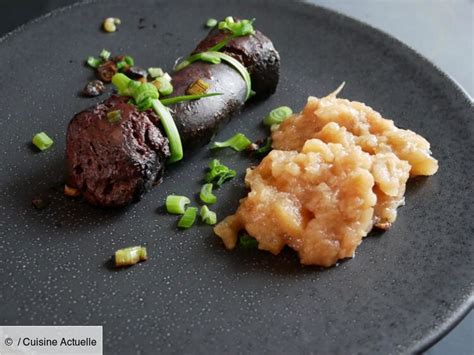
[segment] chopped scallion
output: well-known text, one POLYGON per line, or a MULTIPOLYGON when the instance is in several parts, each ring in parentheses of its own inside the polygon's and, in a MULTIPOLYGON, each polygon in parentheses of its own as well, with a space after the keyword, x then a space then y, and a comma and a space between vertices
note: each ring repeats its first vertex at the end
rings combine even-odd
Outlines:
POLYGON ((123 71, 121 70, 128 67, 128 64, 123 60, 118 62, 117 61, 116 66, 119 71, 123 71))
POLYGON ((163 105, 170 105, 182 102, 204 98, 209 97, 222 95, 222 93, 209 93, 209 94, 189 95, 177 96, 169 98, 161 99, 160 100, 163 105))
POLYGON ((210 51, 206 51, 208 52, 197 53, 193 55, 192 55, 180 63, 175 66, 175 71, 179 71, 181 70, 192 63, 196 61, 203 61, 208 62, 214 64, 218 64, 222 61, 218 54, 217 56, 216 53, 218 52, 210 51))
POLYGON ((103 23, 103 29, 107 32, 112 33, 110 32, 115 32, 117 29, 117 25, 119 25, 121 24, 121 20, 117 18, 108 17, 110 18, 106 18, 103 23))
POLYGON ((207 183, 203 185, 200 192, 200 197, 201 201, 207 204, 214 204, 217 200, 216 196, 212 193, 213 186, 212 183, 207 183))
POLYGON ((210 169, 207 173, 204 180, 208 183, 214 183, 218 186, 221 186, 225 182, 235 177, 236 175, 236 171, 227 167, 219 162, 219 160, 215 159, 208 164, 210 169))
POLYGON ((251 237, 247 235, 241 235, 239 239, 239 244, 242 248, 249 249, 253 249, 258 247, 258 241, 254 238, 251 237))
POLYGON ((218 57, 229 64, 236 70, 237 70, 244 80, 246 84, 247 88, 247 90, 245 100, 247 100, 250 96, 252 90, 251 87, 251 80, 250 75, 247 69, 239 61, 228 55, 224 53, 218 52, 211 52, 217 54, 218 57))
POLYGON ((141 246, 133 246, 135 247, 130 247, 118 250, 115 253, 115 266, 117 267, 130 266, 135 264, 141 261, 145 261, 148 259, 147 252, 146 248, 141 246))
POLYGON ((52 139, 44 132, 40 132, 33 136, 32 141, 32 142, 36 147, 42 151, 43 151, 51 147, 54 143, 52 139))
POLYGON ((211 147, 211 149, 221 148, 225 148, 228 147, 240 152, 241 151, 248 147, 251 143, 251 142, 245 135, 241 133, 238 133, 233 136, 227 140, 223 142, 214 142, 211 147))
POLYGON ((281 123, 293 113, 292 109, 289 107, 285 106, 281 106, 272 110, 265 118, 263 121, 264 124, 270 126, 281 123))
POLYGON ((157 88, 151 83, 140 83, 140 85, 135 88, 131 94, 134 99, 136 105, 142 110, 150 108, 150 103, 149 99, 153 100, 158 99, 159 95, 157 88))
POLYGON ((232 40, 238 37, 256 34, 253 27, 253 23, 256 19, 249 20, 245 19, 236 21, 232 17, 228 16, 225 20, 220 22, 218 25, 219 30, 225 30, 231 33, 225 38, 209 49, 208 51, 219 51, 225 46, 232 40))
POLYGON ((178 222, 178 227, 180 228, 187 229, 191 227, 194 223, 197 215, 197 208, 195 207, 188 207, 185 211, 185 212, 178 222))
POLYGON ((172 163, 181 160, 183 156, 183 150, 179 133, 175 123, 168 109, 158 100, 159 94, 157 89, 152 83, 140 83, 142 82, 132 80, 123 74, 120 73, 113 76, 112 81, 121 96, 132 96, 135 103, 139 109, 144 110, 150 108, 152 108, 159 117, 168 138, 170 146, 171 155, 168 162, 172 163))
POLYGON ((205 94, 209 88, 210 84, 202 79, 199 78, 186 89, 186 94, 190 95, 194 95, 205 94))
POLYGON ((272 148, 272 139, 269 137, 267 137, 264 144, 258 149, 254 152, 259 155, 263 155, 269 152, 272 148))
POLYGON ((126 56, 122 59, 130 66, 134 66, 134 59, 130 56, 126 56))
POLYGON ((102 49, 102 50, 99 56, 105 61, 109 60, 110 56, 111 56, 111 52, 105 49, 102 49))
POLYGON ((91 67, 95 69, 99 67, 102 62, 100 59, 90 56, 87 59, 87 64, 91 67))
POLYGON ((107 113, 107 119, 109 123, 113 123, 114 124, 120 122, 122 118, 120 110, 115 110, 107 113))
POLYGON ((152 100, 152 106, 155 112, 159 117, 166 134, 169 141, 171 155, 168 162, 171 163, 181 160, 183 157, 183 150, 180 136, 176 125, 170 113, 168 108, 163 105, 159 100, 152 100))
POLYGON ((164 73, 162 69, 158 67, 150 67, 152 68, 148 68, 148 72, 151 77, 154 78, 160 77, 164 75, 164 73))
POLYGON ((209 18, 206 22, 206 27, 210 28, 215 27, 218 23, 218 21, 217 20, 213 18, 209 18))
POLYGON ((210 210, 209 209, 206 205, 205 205, 201 207, 200 214, 202 221, 207 224, 212 225, 216 224, 217 220, 217 218, 216 213, 210 210))
POLYGON ((119 95, 124 96, 130 96, 129 89, 129 84, 133 81, 124 74, 120 73, 116 74, 112 77, 112 82, 119 94, 119 95))
POLYGON ((159 93, 165 96, 170 95, 173 91, 173 87, 170 81, 163 75, 153 80, 152 84, 158 89, 159 93))
POLYGON ((250 20, 246 19, 236 21, 230 16, 223 21, 219 22, 218 26, 219 30, 225 30, 238 37, 255 34, 255 31, 253 27, 253 23, 255 19, 250 20))
POLYGON ((173 91, 174 90, 172 84, 168 81, 167 80, 161 88, 160 86, 159 93, 162 94, 163 96, 167 96, 170 95, 173 91))
POLYGON ((166 208, 168 213, 177 214, 184 214, 186 209, 186 205, 190 203, 190 199, 184 196, 173 195, 169 195, 166 199, 166 208))

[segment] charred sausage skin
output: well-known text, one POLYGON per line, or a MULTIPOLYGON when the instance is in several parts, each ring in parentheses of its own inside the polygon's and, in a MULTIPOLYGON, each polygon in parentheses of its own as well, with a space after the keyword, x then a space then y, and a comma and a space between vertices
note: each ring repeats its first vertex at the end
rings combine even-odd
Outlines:
MULTIPOLYGON (((175 90, 170 97, 184 95, 189 85, 200 79, 207 81, 212 85, 208 92, 218 92, 224 95, 193 101, 184 102, 171 106, 174 113, 174 117, 184 145, 187 149, 208 143, 221 124, 229 120, 245 103, 245 94, 246 86, 245 82, 235 69, 225 63, 215 65, 203 62, 195 62, 172 75, 172 83, 175 90)), ((264 99, 275 92, 279 80, 280 62, 279 55, 270 40, 257 30, 254 35, 239 37, 232 40, 220 50, 241 62, 248 70, 252 80, 252 88, 256 93, 253 99, 264 99)), ((204 52, 227 37, 226 33, 214 29, 209 32, 206 38, 199 43, 193 53, 204 52)))
MULTIPOLYGON (((246 67, 252 79, 252 88, 255 92, 255 99, 261 99, 266 98, 275 92, 279 80, 280 64, 280 57, 271 40, 264 35, 260 31, 256 30, 254 35, 238 37, 232 40, 225 46, 220 51, 232 56, 246 67)), ((203 52, 209 49, 226 38, 228 34, 215 28, 209 32, 206 38, 199 43, 193 53, 203 52)))
POLYGON ((168 141, 154 123, 158 120, 152 111, 139 112, 135 106, 127 103, 128 98, 113 96, 103 102, 77 114, 68 125, 66 153, 69 177, 69 181, 75 188, 79 189, 86 200, 91 204, 107 207, 117 207, 126 205, 133 201, 137 201, 161 178, 166 160, 170 155, 168 141), (117 123, 110 123, 107 119, 107 112, 121 110, 121 121, 117 123))
MULTIPOLYGON (((128 103, 128 98, 113 96, 112 97, 76 115, 71 121, 68 128, 66 153, 68 165, 69 180, 73 186, 79 189, 86 200, 92 204, 105 207, 120 207, 139 200, 153 185, 159 182, 163 174, 165 161, 170 155, 168 141, 162 133, 158 117, 151 111, 139 112, 134 105, 128 103), (123 113, 121 122, 116 124, 108 122, 106 116, 108 111, 119 110, 123 113)), ((195 62, 172 75, 173 93, 169 97, 185 95, 188 87, 199 79, 207 81, 210 85, 208 92, 222 93, 222 95, 174 104, 170 108, 186 150, 207 143, 222 124, 244 106, 246 93, 246 83, 233 67, 225 63, 213 64, 202 62, 195 62)), ((257 30, 254 35, 237 38, 231 41, 221 50, 241 62, 248 70, 252 80, 252 88, 256 93, 254 99, 264 98, 274 93, 279 79, 280 58, 271 41, 257 30)), ((211 30, 207 37, 199 43, 194 52, 205 51, 226 37, 226 34, 216 30, 211 30)))
POLYGON ((169 97, 186 95, 186 89, 198 79, 202 79, 210 84, 209 93, 222 93, 222 95, 204 98, 199 100, 187 101, 170 106, 176 124, 178 128, 183 145, 187 150, 197 146, 206 144, 210 140, 221 124, 225 123, 234 114, 242 107, 245 101, 246 89, 246 83, 236 70, 224 63, 218 64, 212 64, 204 62, 195 62, 172 75, 172 82, 174 89, 173 94, 169 97))

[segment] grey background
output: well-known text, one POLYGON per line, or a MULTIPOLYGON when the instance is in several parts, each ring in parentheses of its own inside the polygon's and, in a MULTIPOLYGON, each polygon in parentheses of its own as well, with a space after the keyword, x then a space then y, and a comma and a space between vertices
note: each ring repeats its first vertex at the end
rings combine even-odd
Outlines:
MULTIPOLYGON (((474 97, 474 0, 453 0, 449 1, 435 0, 345 0, 341 1, 321 0, 312 0, 308 2, 327 7, 367 23, 390 34, 410 46, 433 62, 442 70, 451 76, 466 92, 470 97, 474 97)), ((50 11, 58 7, 74 3, 74 0, 0 0, 0 36, 27 21, 50 11)), ((443 339, 426 352, 431 355, 446 354, 473 355, 474 343, 474 316, 472 312, 452 331, 443 339)))

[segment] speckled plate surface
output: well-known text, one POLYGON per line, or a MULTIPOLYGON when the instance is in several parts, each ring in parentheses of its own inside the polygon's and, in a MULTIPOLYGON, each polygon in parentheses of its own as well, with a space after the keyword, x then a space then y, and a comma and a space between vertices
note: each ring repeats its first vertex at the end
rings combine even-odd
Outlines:
POLYGON ((303 4, 280 1, 177 2, 116 0, 78 5, 50 14, 12 33, 0 41, 0 157, 0 278, 0 324, 32 324, 103 325, 106 354, 158 353, 396 353, 422 350, 457 322, 473 302, 473 207, 472 179, 474 150, 472 102, 442 73, 403 44, 367 26, 327 10, 303 4), (220 18, 230 14, 244 18, 257 17, 256 26, 273 40, 282 57, 281 83, 276 94, 264 102, 251 105, 220 132, 219 139, 240 131, 255 139, 266 136, 259 122, 271 108, 284 104, 301 109, 308 95, 323 96, 346 80, 342 97, 365 102, 402 127, 413 129, 431 141, 433 154, 440 162, 440 171, 433 177, 413 180, 408 184, 407 205, 399 210, 398 222, 387 233, 370 235, 357 251, 356 258, 326 270, 300 266, 295 255, 287 250, 277 257, 262 252, 226 251, 209 227, 201 225, 185 232, 176 230, 176 217, 164 214, 162 206, 165 196, 173 192, 196 197, 207 162, 215 156, 239 171, 239 176, 219 190, 216 210, 220 218, 234 211, 245 191, 243 173, 251 161, 243 155, 225 151, 212 155, 205 147, 167 171, 163 184, 147 195, 142 202, 121 210, 101 210, 62 196, 66 126, 72 115, 97 101, 77 95, 93 72, 82 65, 84 58, 106 48, 117 54, 130 54, 144 67, 160 65, 169 70, 177 57, 187 54, 206 33, 201 24, 209 17, 220 18), (107 261, 116 249, 137 244, 147 245, 150 261, 118 271, 109 268, 107 261), (55 139, 54 148, 39 154, 28 144, 33 134, 44 129, 55 139), (99 29, 101 21, 108 16, 120 17, 123 23, 115 34, 104 34, 99 29), (32 197, 42 193, 51 196, 52 204, 41 212, 31 206, 32 197))

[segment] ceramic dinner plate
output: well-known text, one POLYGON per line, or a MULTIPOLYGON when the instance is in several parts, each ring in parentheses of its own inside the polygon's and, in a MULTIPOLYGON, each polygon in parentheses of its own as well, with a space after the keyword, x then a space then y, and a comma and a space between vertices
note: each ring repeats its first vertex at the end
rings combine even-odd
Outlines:
POLYGON ((458 322, 473 301, 473 205, 472 180, 474 148, 473 104, 448 77, 407 46, 373 28, 326 9, 287 1, 118 1, 86 3, 56 11, 22 27, 0 40, 0 268, 2 283, 0 295, 0 324, 23 325, 103 325, 105 353, 115 354, 150 353, 396 353, 423 350, 458 322), (288 249, 278 256, 256 250, 227 252, 210 227, 199 224, 190 230, 178 231, 176 216, 167 215, 163 209, 165 197, 172 192, 193 197, 194 205, 207 164, 213 157, 238 170, 238 176, 217 191, 218 201, 214 208, 220 219, 233 212, 246 192, 243 180, 245 169, 256 161, 231 151, 212 152, 205 146, 168 169, 163 182, 138 203, 123 209, 103 210, 63 196, 61 190, 65 173, 65 137, 67 125, 73 114, 106 97, 87 99, 78 94, 93 74, 83 61, 105 48, 116 54, 130 54, 141 67, 160 66, 170 71, 176 58, 188 54, 206 34, 203 24, 209 17, 222 18, 228 15, 256 19, 255 26, 272 39, 281 56, 281 80, 276 94, 264 101, 250 104, 216 136, 222 140, 239 131, 256 140, 268 134, 260 121, 273 107, 287 105, 301 110, 309 95, 324 96, 346 81, 341 97, 365 102, 401 127, 411 129, 427 138, 440 165, 437 175, 409 181, 405 207, 400 208, 397 222, 386 233, 371 233, 357 250, 355 258, 328 269, 300 266, 296 255, 288 249), (130 268, 114 270, 108 261, 117 248, 146 244, 150 260, 130 268), (50 150, 38 154, 29 142, 38 131, 46 131, 56 142, 50 150), (104 17, 117 16, 123 21, 116 33, 106 34, 99 29, 104 17), (32 197, 47 193, 53 200, 48 208, 39 212, 31 206, 32 197))

